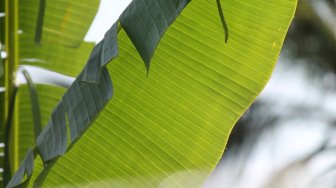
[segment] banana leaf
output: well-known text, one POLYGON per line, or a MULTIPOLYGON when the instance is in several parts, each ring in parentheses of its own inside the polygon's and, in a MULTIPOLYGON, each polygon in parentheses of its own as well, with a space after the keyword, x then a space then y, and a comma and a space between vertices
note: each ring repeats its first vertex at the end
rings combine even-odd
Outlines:
MULTIPOLYGON (((293 16, 297 2, 293 0, 266 1, 258 0, 243 1, 233 0, 221 0, 230 35, 227 45, 226 43, 216 1, 193 0, 185 9, 163 36, 152 58, 150 72, 148 76, 141 57, 126 33, 122 31, 118 34, 119 56, 107 65, 111 77, 113 81, 114 95, 91 126, 68 150, 65 154, 49 165, 44 166, 39 156, 35 160, 35 167, 29 186, 62 186, 149 187, 199 187, 216 165, 224 151, 227 139, 235 123, 261 91, 269 79, 280 51, 286 33, 293 16)), ((56 104, 49 104, 42 108, 52 109, 56 104)))

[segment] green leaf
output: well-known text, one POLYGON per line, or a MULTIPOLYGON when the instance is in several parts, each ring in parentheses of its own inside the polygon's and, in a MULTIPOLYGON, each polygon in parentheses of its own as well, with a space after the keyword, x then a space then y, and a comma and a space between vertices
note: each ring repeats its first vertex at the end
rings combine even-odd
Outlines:
POLYGON ((103 67, 114 58, 118 55, 117 34, 118 27, 118 23, 116 22, 106 33, 103 40, 96 45, 93 49, 91 53, 90 57, 86 66, 83 73, 82 80, 83 81, 90 83, 94 83, 98 84, 98 83, 100 79, 100 75, 103 67))
POLYGON ((39 15, 39 9, 40 1, 36 0, 23 0, 25 1, 20 1, 19 6, 20 17, 19 26, 20 30, 22 30, 22 35, 27 35, 32 36, 31 40, 33 43, 36 30, 37 23, 44 25, 41 31, 42 43, 52 44, 57 43, 68 46, 74 47, 78 47, 83 40, 92 22, 97 10, 99 2, 98 0, 73 0, 69 1, 65 0, 50 1, 46 1, 45 8, 44 19, 38 21, 39 15))
POLYGON ((169 25, 173 22, 190 0, 133 0, 120 17, 120 23, 130 38, 140 54, 140 55, 145 63, 148 73, 150 65, 150 61, 159 42, 169 25))
POLYGON ((117 40, 118 26, 118 22, 112 25, 112 26, 106 33, 104 37, 103 42, 102 51, 101 62, 100 66, 102 67, 106 65, 108 63, 114 58, 118 55, 118 47, 117 40))
POLYGON ((67 91, 63 97, 62 102, 65 107, 70 129, 71 143, 78 139, 94 120, 102 109, 111 98, 113 94, 112 83, 108 72, 106 67, 102 67, 101 74, 98 84, 90 84, 82 81, 83 73, 80 74, 75 81, 67 91))
POLYGON ((222 25, 215 1, 193 0, 166 32, 153 56, 149 77, 143 70, 141 58, 124 31, 119 34, 119 56, 108 67, 114 86, 114 96, 97 118, 95 122, 69 150, 49 167, 44 169, 41 160, 35 159, 35 170, 29 185, 62 186, 157 187, 198 187, 216 165, 224 150, 229 135, 235 123, 263 88, 269 79, 277 59, 286 33, 293 16, 296 5, 296 0, 263 1, 259 0, 242 1, 234 0, 221 0, 230 34, 230 43, 225 45, 222 25))
POLYGON ((92 51, 86 66, 83 72, 82 81, 85 81, 89 83, 98 83, 100 76, 101 65, 100 67, 102 56, 102 52, 103 42, 101 41, 95 46, 94 47, 92 51))
POLYGON ((49 120, 48 124, 44 129, 37 139, 36 142, 36 147, 38 152, 41 156, 41 157, 44 162, 44 163, 48 163, 50 160, 54 159, 55 156, 59 156, 63 155, 67 148, 67 137, 66 116, 64 106, 62 103, 59 103, 53 112, 51 118, 51 120, 49 120))

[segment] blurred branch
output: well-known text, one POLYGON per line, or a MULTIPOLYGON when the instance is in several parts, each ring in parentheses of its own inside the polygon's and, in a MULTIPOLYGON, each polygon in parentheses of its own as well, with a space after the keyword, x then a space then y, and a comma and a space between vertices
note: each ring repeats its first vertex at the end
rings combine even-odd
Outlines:
POLYGON ((298 2, 300 2, 300 3, 298 7, 297 16, 298 17, 302 19, 308 20, 312 22, 316 25, 323 31, 324 31, 324 34, 328 35, 328 38, 332 39, 334 44, 336 44, 336 23, 335 6, 332 6, 330 2, 319 0, 321 1, 311 0, 303 0, 298 2))
MULTIPOLYGON (((308 165, 307 164, 312 161, 311 160, 324 152, 334 150, 336 149, 336 146, 327 147, 329 138, 327 138, 321 146, 317 148, 308 155, 307 155, 300 159, 288 164, 283 168, 278 171, 273 177, 271 177, 265 185, 264 188, 269 188, 286 187, 285 185, 295 184, 294 180, 295 181, 298 181, 300 186, 305 187, 307 186, 305 183, 311 184, 312 181, 317 180, 314 178, 308 178, 307 175, 304 175, 306 169, 308 165), (303 181, 305 177, 307 181, 308 182, 303 181)), ((320 176, 322 176, 334 169, 332 169, 328 168, 327 171, 323 171, 318 178, 322 178, 320 176)), ((333 164, 331 167, 335 167, 333 164)), ((315 187, 313 186, 309 186, 310 187, 315 187)))
POLYGON ((320 20, 324 26, 327 31, 332 35, 334 40, 336 40, 336 17, 335 8, 329 5, 329 3, 324 1, 318 1, 314 0, 316 1, 310 1, 310 2, 312 6, 311 6, 316 16, 319 17, 320 20))

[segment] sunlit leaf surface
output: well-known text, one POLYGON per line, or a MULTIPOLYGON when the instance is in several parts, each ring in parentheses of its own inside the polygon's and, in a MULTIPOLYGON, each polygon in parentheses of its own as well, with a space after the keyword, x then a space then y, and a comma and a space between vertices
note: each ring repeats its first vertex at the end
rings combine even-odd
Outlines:
POLYGON ((230 32, 229 44, 225 44, 223 30, 215 1, 193 0, 167 31, 156 50, 152 60, 150 74, 146 76, 146 70, 139 55, 124 31, 119 34, 119 56, 108 65, 109 71, 114 84, 114 96, 94 123, 72 148, 52 166, 43 170, 42 163, 38 157, 35 161, 35 169, 30 185, 54 186, 131 187, 194 187, 200 185, 215 166, 223 153, 229 134, 234 124, 266 84, 273 69, 296 5, 296 0, 263 1, 259 0, 240 1, 236 0, 222 0, 223 9, 230 32))

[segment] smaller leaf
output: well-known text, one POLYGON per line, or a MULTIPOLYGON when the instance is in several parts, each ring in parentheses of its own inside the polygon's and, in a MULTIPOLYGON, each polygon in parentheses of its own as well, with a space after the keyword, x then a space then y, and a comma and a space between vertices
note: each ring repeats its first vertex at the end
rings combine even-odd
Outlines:
POLYGON ((85 82, 98 84, 100 79, 101 67, 105 66, 106 64, 118 55, 117 34, 118 25, 117 22, 105 33, 104 39, 97 44, 93 49, 89 58, 87 65, 84 69, 83 74, 82 81, 86 81, 85 82))
POLYGON ((67 136, 66 117, 64 107, 61 101, 58 105, 54 110, 52 114, 52 116, 48 123, 48 124, 43 130, 37 139, 36 144, 38 153, 39 153, 44 163, 45 164, 57 157, 63 155, 67 148, 67 136))
POLYGON ((83 78, 83 73, 80 74, 75 81, 64 95, 62 100, 63 100, 70 127, 71 141, 72 143, 85 131, 105 105, 112 97, 113 93, 112 82, 107 69, 105 66, 101 68, 101 75, 98 84, 89 83, 81 81, 83 78))
POLYGON ((106 33, 103 40, 102 55, 101 63, 101 67, 105 66, 106 64, 118 55, 118 47, 117 38, 118 26, 118 22, 117 22, 113 24, 113 25, 106 33))
POLYGON ((133 0, 130 4, 125 10, 120 17, 120 22, 122 26, 131 40, 145 63, 146 68, 148 73, 150 66, 150 61, 158 44, 164 33, 168 27, 176 18, 180 14, 184 7, 188 4, 190 0, 133 0))
POLYGON ((86 66, 84 69, 83 73, 82 80, 83 81, 90 83, 99 83, 100 74, 101 70, 101 65, 100 67, 101 62, 102 44, 103 44, 101 40, 96 46, 95 45, 92 51, 86 66))
POLYGON ((9 182, 6 187, 8 188, 22 186, 26 185, 29 181, 32 175, 34 166, 34 155, 32 150, 30 149, 27 153, 26 157, 25 158, 18 169, 15 174, 9 182), (26 173, 27 175, 27 176, 26 180, 23 180, 25 176, 26 173))

